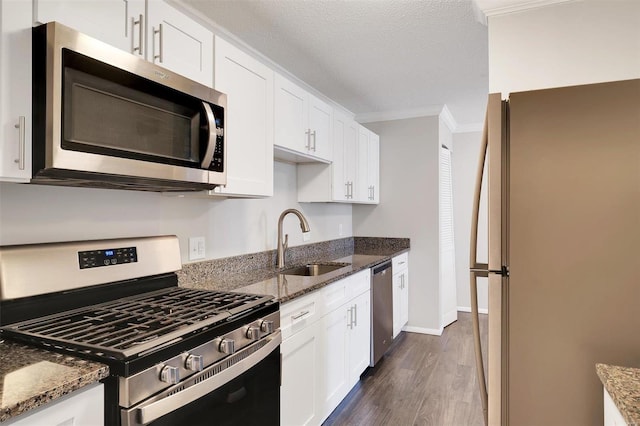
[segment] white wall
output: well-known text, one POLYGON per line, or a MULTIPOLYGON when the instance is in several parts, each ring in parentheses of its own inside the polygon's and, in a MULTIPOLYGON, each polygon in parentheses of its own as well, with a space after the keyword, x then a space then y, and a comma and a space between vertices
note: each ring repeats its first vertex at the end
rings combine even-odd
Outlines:
POLYGON ((502 92, 504 96, 510 92, 636 78, 640 77, 640 0, 583 0, 527 10, 517 13, 488 17, 489 59, 489 92, 502 92))
MULTIPOLYGON (((179 238, 183 264, 188 262, 188 237, 203 235, 206 239, 206 258, 216 258, 275 249, 277 237, 277 221, 280 213, 287 208, 297 208, 307 217, 311 230, 311 243, 353 235, 351 205, 335 204, 297 204, 295 165, 276 162, 274 168, 274 197, 250 200, 230 199, 211 200, 183 198, 143 192, 0 183, 0 245, 168 234, 176 234, 179 238), (342 225, 343 235, 339 234, 339 225, 342 225)), ((292 216, 285 219, 283 230, 289 234, 290 246, 303 244, 298 219, 292 216)))
MULTIPOLYGON (((481 132, 469 132, 453 134, 454 146, 452 153, 452 163, 455 235, 456 265, 457 299, 458 310, 470 312, 469 248, 473 201, 482 134, 481 132)), ((487 181, 485 172, 481 194, 477 252, 477 261, 485 264, 488 260, 488 244, 487 189, 487 181)), ((478 301, 480 312, 487 313, 488 307, 487 278, 480 278, 478 282, 478 301)))
POLYGON ((409 288, 409 330, 437 334, 441 331, 439 325, 439 228, 438 191, 439 144, 438 131, 439 121, 437 116, 370 123, 365 125, 380 136, 380 204, 376 206, 353 205, 353 233, 358 236, 407 237, 411 239, 411 250, 409 256, 411 274, 409 288))

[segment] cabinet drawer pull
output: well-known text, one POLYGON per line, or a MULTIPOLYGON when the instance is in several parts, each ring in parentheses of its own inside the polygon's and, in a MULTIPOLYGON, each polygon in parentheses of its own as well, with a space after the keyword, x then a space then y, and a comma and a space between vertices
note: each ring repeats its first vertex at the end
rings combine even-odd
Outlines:
POLYGON ((17 163, 20 170, 25 170, 25 142, 26 144, 25 135, 25 116, 19 116, 19 121, 14 127, 19 130, 19 146, 18 159, 15 159, 14 162, 17 163))
POLYGON ((311 312, 307 310, 308 311, 303 311, 296 315, 293 315, 291 316, 292 320, 296 320, 305 316, 309 314, 311 312))
POLYGON ((315 130, 311 132, 311 136, 313 137, 313 147, 311 148, 315 153, 316 151, 316 132, 315 130))

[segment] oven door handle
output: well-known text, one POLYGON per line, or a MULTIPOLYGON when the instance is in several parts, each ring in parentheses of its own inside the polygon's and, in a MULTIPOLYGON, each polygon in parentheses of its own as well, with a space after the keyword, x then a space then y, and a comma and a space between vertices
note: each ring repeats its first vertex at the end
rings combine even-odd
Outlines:
POLYGON ((208 127, 209 131, 207 145, 201 164, 201 168, 207 170, 209 169, 214 153, 217 140, 217 127, 216 123, 215 116, 210 105, 206 102, 202 101, 202 105, 204 109, 208 127))
MULTIPOLYGON (((267 338, 267 343, 262 347, 238 362, 207 379, 169 396, 144 402, 137 407, 121 411, 121 418, 123 426, 130 426, 145 425, 190 403, 210 393, 246 372, 265 358, 281 344, 281 330, 277 331, 267 338)), ((217 367, 217 363, 202 371, 199 375, 205 376, 217 367)), ((242 356, 242 351, 231 356, 242 356)), ((170 394, 172 388, 163 391, 170 394)), ((177 388, 182 385, 178 383, 173 387, 177 388)))

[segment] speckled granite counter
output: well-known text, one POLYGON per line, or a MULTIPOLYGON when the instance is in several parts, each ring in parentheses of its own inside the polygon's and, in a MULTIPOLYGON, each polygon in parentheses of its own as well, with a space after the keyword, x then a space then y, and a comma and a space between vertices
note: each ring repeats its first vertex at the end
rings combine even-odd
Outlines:
POLYGON ((0 423, 13 417, 47 403, 90 384, 94 383, 108 376, 110 371, 107 366, 102 364, 52 352, 7 341, 0 341, 0 423))
POLYGON ((607 390, 618 409, 628 425, 640 425, 640 369, 608 365, 604 364, 596 364, 596 371, 603 384, 604 388, 607 390))
POLYGON ((273 295, 282 303, 303 295, 346 277, 361 270, 374 266, 409 250, 409 239, 399 238, 379 238, 357 237, 329 241, 290 248, 287 252, 286 264, 287 268, 311 262, 333 262, 348 263, 349 265, 329 273, 314 277, 283 275, 275 268, 275 250, 247 255, 183 265, 183 270, 179 272, 180 286, 198 289, 235 291, 258 294, 273 295))

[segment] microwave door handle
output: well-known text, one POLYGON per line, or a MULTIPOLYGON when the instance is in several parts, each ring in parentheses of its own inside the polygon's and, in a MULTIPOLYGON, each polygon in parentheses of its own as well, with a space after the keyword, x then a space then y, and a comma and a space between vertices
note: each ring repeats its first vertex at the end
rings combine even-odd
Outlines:
POLYGON ((214 114, 209 104, 203 101, 202 105, 204 109, 208 127, 209 131, 208 136, 207 147, 201 163, 201 168, 207 170, 209 169, 214 154, 217 137, 216 126, 216 122, 214 114))

